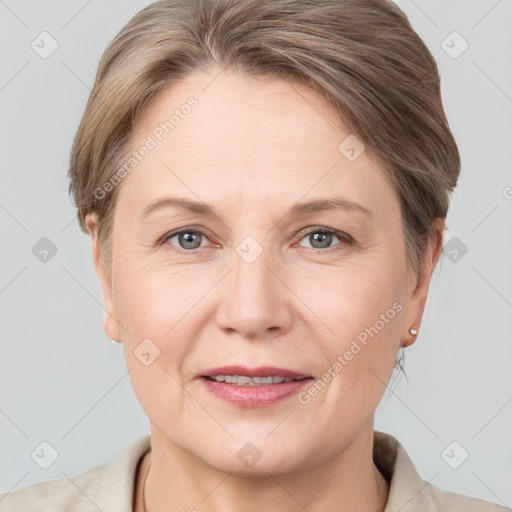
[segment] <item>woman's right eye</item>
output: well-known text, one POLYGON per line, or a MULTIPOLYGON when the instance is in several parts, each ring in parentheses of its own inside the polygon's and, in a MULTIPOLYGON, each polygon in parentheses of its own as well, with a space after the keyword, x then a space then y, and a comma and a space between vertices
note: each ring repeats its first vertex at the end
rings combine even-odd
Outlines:
POLYGON ((201 247, 201 237, 206 238, 206 235, 202 231, 186 228, 180 230, 169 233, 164 236, 161 242, 162 244, 167 243, 174 246, 183 251, 188 252, 192 251, 201 247), (173 238, 176 238, 177 245, 170 242, 173 238))

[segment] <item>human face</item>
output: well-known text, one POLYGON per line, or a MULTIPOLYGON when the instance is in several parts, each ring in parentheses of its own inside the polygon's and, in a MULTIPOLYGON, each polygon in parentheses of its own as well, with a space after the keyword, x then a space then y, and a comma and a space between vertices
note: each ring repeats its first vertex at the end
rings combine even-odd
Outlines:
POLYGON ((120 184, 112 232, 112 275, 100 274, 107 308, 106 331, 111 338, 122 339, 133 388, 155 431, 161 432, 161 439, 222 470, 253 474, 257 471, 281 473, 318 464, 341 452, 360 434, 373 428, 373 415, 392 372, 396 355, 409 327, 421 318, 427 289, 418 287, 407 265, 399 202, 382 166, 367 147, 354 161, 352 152, 344 153, 338 147, 351 133, 327 101, 305 86, 271 78, 260 79, 224 72, 215 79, 213 74, 196 73, 157 96, 137 124, 129 147, 134 151, 148 142, 148 136, 157 142, 120 184), (235 365, 253 369, 265 366, 279 367, 308 376, 310 380, 293 384, 291 393, 275 401, 267 398, 278 384, 261 388, 212 383, 201 377, 211 369, 235 365), (157 127, 192 96, 198 101, 158 142, 157 127), (171 196, 209 205, 215 214, 208 215, 169 204, 154 208, 155 203, 171 196), (340 199, 360 206, 293 212, 303 203, 340 199), (253 468, 246 467, 236 455, 249 441, 263 457, 253 468), (229 394, 259 393, 260 399, 227 400, 211 389, 227 389, 229 394), (188 235, 175 235, 183 227, 188 235), (333 231, 323 235, 319 228, 333 231))

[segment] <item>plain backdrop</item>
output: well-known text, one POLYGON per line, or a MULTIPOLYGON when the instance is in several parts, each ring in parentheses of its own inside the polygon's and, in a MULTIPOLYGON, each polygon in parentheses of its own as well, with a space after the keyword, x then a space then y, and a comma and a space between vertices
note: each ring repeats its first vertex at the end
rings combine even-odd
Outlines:
MULTIPOLYGON (((1 340, 0 349, 0 492, 8 492, 36 482, 74 476, 90 468, 112 461, 131 441, 149 433, 149 423, 131 388, 121 346, 114 345, 103 332, 102 296, 92 263, 89 239, 79 229, 74 208, 68 195, 67 167, 72 140, 88 97, 100 56, 112 38, 132 15, 150 2, 121 0, 23 1, 0 1, 0 132, 1 164, 0 215, 2 245, 0 275, 1 340), (46 441, 58 456, 48 469, 41 468, 31 456, 46 441), (38 257, 40 246, 48 249, 47 262, 38 257)), ((512 359, 512 33, 512 2, 508 0, 401 0, 397 2, 430 49, 440 66, 444 106, 462 155, 462 171, 448 217, 443 260, 434 275, 418 341, 406 351, 405 367, 408 380, 397 376, 391 383, 376 413, 376 429, 391 433, 401 442, 424 479, 444 489, 512 506, 512 388, 510 374, 512 359)))

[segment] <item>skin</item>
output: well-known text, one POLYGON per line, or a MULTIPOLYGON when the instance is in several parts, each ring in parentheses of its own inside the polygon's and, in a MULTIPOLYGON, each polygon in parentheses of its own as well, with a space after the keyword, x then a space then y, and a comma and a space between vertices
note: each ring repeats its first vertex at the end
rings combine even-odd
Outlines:
MULTIPOLYGON (((95 233, 96 214, 88 215, 95 266, 101 283, 105 307, 105 331, 108 337, 122 341, 134 391, 150 421, 152 449, 142 468, 150 468, 145 487, 146 508, 152 512, 196 509, 206 511, 320 511, 337 509, 383 511, 388 497, 389 486, 372 461, 374 413, 392 373, 398 349, 415 342, 408 330, 413 324, 420 325, 432 274, 441 252, 444 221, 437 218, 439 233, 430 240, 419 275, 408 266, 398 197, 387 181, 385 170, 368 148, 354 161, 349 161, 337 148, 350 132, 329 103, 306 86, 272 78, 258 79, 225 71, 215 79, 217 73, 196 72, 155 98, 132 132, 131 149, 139 148, 154 129, 192 95, 199 103, 122 181, 114 217, 112 271, 107 273, 95 233), (397 301, 403 308, 308 404, 300 404, 295 395, 267 408, 239 408, 211 395, 197 376, 207 369, 231 364, 286 367, 320 379, 363 329, 374 324, 397 301), (340 196, 369 208, 371 217, 349 210, 317 211, 303 217, 286 217, 286 213, 295 203, 340 196), (141 211, 154 200, 173 195, 211 204, 219 215, 209 218, 168 206, 141 220, 141 211), (196 236, 200 248, 192 249, 177 235, 158 246, 163 235, 187 226, 205 232, 196 236), (160 349, 160 355, 147 367, 132 352, 147 337, 160 349), (249 264, 235 250, 248 235, 256 239, 264 252, 249 264), (253 467, 246 467, 237 457, 238 450, 251 441, 263 455, 253 467), (322 244, 314 239, 315 227, 326 227, 352 236, 352 245, 334 235, 322 244)), ((140 503, 141 482, 146 471, 140 471, 136 496, 140 503)))

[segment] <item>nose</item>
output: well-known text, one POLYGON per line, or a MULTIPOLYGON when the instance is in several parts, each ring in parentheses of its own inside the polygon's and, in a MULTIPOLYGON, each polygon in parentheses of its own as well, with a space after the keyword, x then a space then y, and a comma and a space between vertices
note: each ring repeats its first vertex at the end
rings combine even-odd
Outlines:
POLYGON ((278 267, 264 251, 255 261, 249 263, 235 253, 233 267, 224 280, 220 291, 221 297, 217 312, 217 323, 220 328, 226 331, 236 332, 242 337, 253 340, 262 340, 266 338, 279 336, 291 329, 293 320, 292 307, 293 292, 286 286, 285 280, 273 267, 278 267))

